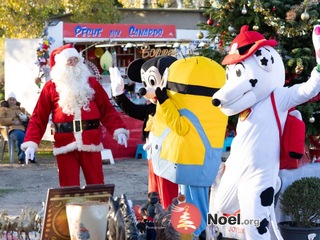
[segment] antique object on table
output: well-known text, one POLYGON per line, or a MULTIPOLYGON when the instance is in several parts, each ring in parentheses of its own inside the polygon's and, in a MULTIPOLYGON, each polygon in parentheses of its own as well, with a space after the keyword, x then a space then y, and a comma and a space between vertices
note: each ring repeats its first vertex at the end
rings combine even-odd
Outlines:
POLYGON ((83 239, 81 240, 90 239, 106 239, 107 229, 107 214, 109 210, 109 204, 105 202, 94 201, 76 202, 71 202, 66 204, 66 211, 70 236, 71 239, 83 239))
POLYGON ((115 184, 102 184, 100 185, 89 185, 82 188, 78 187, 70 187, 56 188, 48 189, 45 212, 44 220, 41 235, 41 240, 50 240, 54 239, 65 240, 63 239, 69 240, 70 238, 69 228, 66 213, 66 204, 72 202, 78 202, 93 201, 104 202, 108 203, 114 192, 115 184))
POLYGON ((123 239, 138 240, 140 239, 140 235, 139 231, 137 227, 138 222, 135 216, 134 210, 133 210, 131 205, 125 194, 123 194, 119 197, 111 198, 109 202, 110 208, 108 214, 108 228, 107 232, 108 240, 119 239, 123 239))
POLYGON ((154 223, 156 231, 157 239, 166 239, 179 240, 182 238, 181 237, 180 233, 175 230, 171 223, 171 216, 172 208, 173 208, 179 204, 180 200, 186 201, 185 200, 185 196, 180 196, 173 199, 171 204, 165 211, 160 204, 157 204, 155 210, 156 214, 154 217, 154 223))

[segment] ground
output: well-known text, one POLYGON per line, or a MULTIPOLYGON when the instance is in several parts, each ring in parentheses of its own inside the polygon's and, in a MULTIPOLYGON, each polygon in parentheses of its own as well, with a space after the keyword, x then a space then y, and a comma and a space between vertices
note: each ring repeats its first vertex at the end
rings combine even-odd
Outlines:
MULTIPOLYGON (((7 210, 10 216, 19 216, 23 207, 27 207, 32 208, 37 211, 40 211, 42 206, 42 201, 46 200, 47 192, 49 188, 56 188, 59 186, 56 162, 55 157, 50 154, 36 156, 38 159, 38 164, 21 165, 17 163, 12 165, 10 164, 0 162, 0 214, 3 210, 7 210)), ((115 164, 104 164, 103 169, 105 177, 105 183, 115 183, 115 189, 114 196, 118 196, 124 194, 136 204, 143 204, 147 199, 147 183, 148 179, 147 164, 147 160, 143 159, 132 159, 115 160, 115 164)), ((83 178, 83 176, 81 176, 83 187, 85 184, 83 178)))

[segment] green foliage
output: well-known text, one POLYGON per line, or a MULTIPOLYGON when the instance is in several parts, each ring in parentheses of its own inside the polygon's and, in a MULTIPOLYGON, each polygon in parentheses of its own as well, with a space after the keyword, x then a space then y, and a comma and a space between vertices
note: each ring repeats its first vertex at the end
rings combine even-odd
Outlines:
POLYGON ((0 101, 4 100, 4 62, 1 62, 0 60, 0 101))
POLYGON ((320 125, 320 112, 319 114, 320 109, 319 102, 308 102, 296 107, 298 111, 299 110, 301 113, 303 117, 303 119, 307 126, 307 134, 310 135, 319 135, 320 125), (312 123, 310 123, 310 118, 314 118, 314 122, 312 123))
POLYGON ((97 0, 84 1, 82 0, 69 0, 69 6, 68 10, 72 13, 71 19, 70 17, 71 22, 80 23, 117 23, 120 19, 120 15, 117 9, 116 9, 113 1, 97 0))
POLYGON ((283 194, 280 198, 280 207, 284 214, 288 215, 296 226, 304 227, 308 227, 317 226, 320 219, 320 178, 314 177, 306 177, 295 181, 285 190, 283 194))
MULTIPOLYGON (((275 47, 282 57, 286 70, 286 86, 291 86, 295 84, 305 82, 309 77, 312 70, 316 66, 315 55, 311 37, 313 26, 320 23, 319 17, 320 13, 320 3, 316 0, 307 1, 303 0, 262 0, 258 1, 234 0, 218 0, 216 1, 209 1, 213 4, 205 9, 205 15, 212 19, 214 22, 211 26, 206 23, 199 23, 198 27, 209 32, 208 37, 212 42, 211 46, 206 48, 200 49, 199 54, 213 59, 219 63, 225 57, 228 48, 231 42, 239 32, 242 25, 249 25, 250 29, 256 30, 263 34, 266 39, 275 38, 279 44, 275 47), (304 12, 308 13, 309 19, 302 19, 301 17, 304 12), (217 41, 218 37, 221 40, 217 41)), ((308 134, 320 131, 319 122, 310 123, 309 119, 317 109, 316 104, 307 103, 299 106, 306 124, 308 134)))
POLYGON ((70 15, 70 22, 89 23, 114 23, 120 21, 120 15, 115 6, 115 1, 93 0, 84 1, 80 0, 53 0, 49 1, 39 0, 23 0, 17 1, 7 0, 3 0, 0 6, 0 37, 5 38, 35 38, 40 37, 45 25, 45 22, 51 19, 59 17, 66 14, 70 15))
POLYGON ((225 56, 222 52, 218 51, 212 51, 212 49, 208 48, 204 48, 200 50, 201 55, 205 56, 211 59, 213 59, 217 62, 219 63, 222 62, 222 61, 225 56))

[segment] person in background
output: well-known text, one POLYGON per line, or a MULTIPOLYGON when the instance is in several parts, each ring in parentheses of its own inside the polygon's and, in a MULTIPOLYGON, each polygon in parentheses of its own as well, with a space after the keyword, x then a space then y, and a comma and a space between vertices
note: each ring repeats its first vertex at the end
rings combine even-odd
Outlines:
MULTIPOLYGON (((0 125, 4 126, 8 126, 9 138, 15 141, 16 145, 18 149, 18 159, 20 164, 25 164, 25 153, 21 149, 21 145, 24 140, 26 131, 26 127, 29 120, 30 114, 26 112, 25 108, 20 107, 20 103, 16 100, 16 95, 12 92, 7 95, 7 101, 2 101, 0 109, 0 125)), ((32 163, 37 163, 33 157, 30 161, 32 163)))
POLYGON ((50 57, 51 79, 46 83, 41 91, 40 95, 29 122, 24 142, 21 147, 25 151, 27 159, 32 159, 46 130, 47 125, 50 113, 54 127, 54 143, 53 154, 56 156, 59 175, 59 182, 61 187, 68 186, 80 186, 80 168, 81 168, 87 185, 92 184, 104 184, 104 178, 102 164, 101 150, 103 150, 101 124, 112 134, 114 139, 121 145, 127 146, 127 140, 129 136, 129 132, 119 114, 110 102, 106 92, 96 78, 92 76, 83 58, 75 48, 71 44, 67 44, 51 51, 50 57))

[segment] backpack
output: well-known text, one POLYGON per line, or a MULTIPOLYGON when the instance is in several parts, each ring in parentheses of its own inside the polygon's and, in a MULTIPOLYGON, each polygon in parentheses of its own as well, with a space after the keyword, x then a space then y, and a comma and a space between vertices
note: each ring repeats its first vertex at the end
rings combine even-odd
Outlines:
POLYGON ((305 139, 305 134, 306 132, 305 127, 305 123, 300 119, 295 116, 290 114, 293 111, 298 111, 293 108, 289 109, 284 127, 284 131, 282 132, 280 121, 277 111, 273 91, 271 97, 272 104, 278 127, 279 131, 280 145, 280 169, 295 169, 299 167, 299 161, 302 157, 304 153, 305 139))

